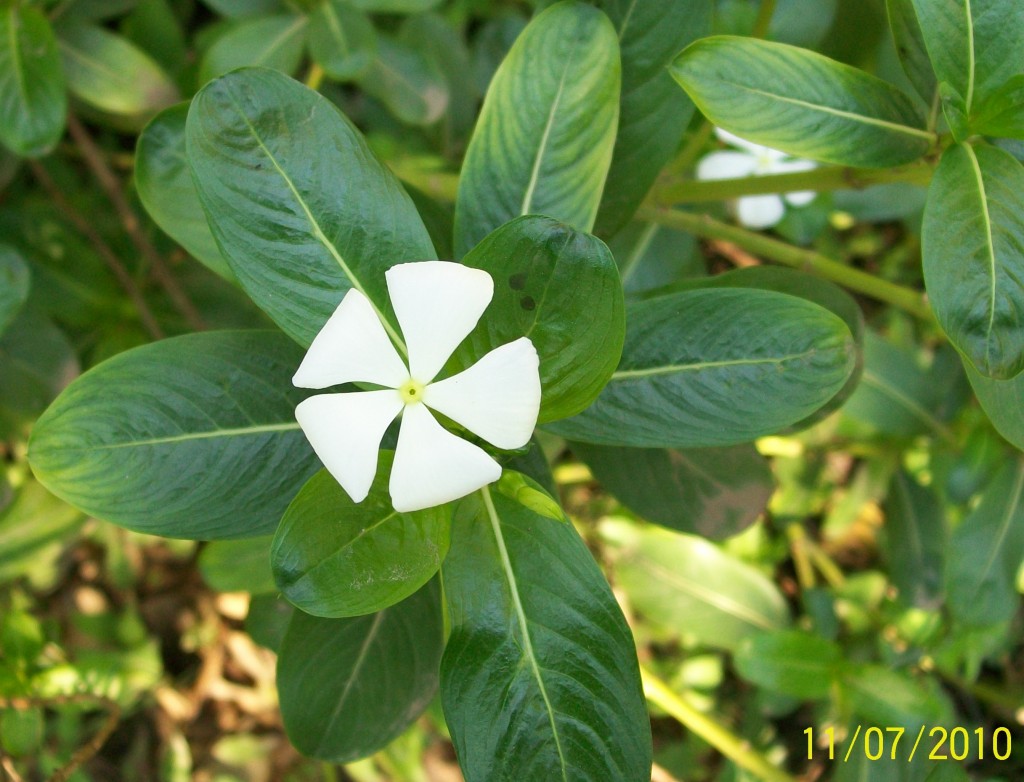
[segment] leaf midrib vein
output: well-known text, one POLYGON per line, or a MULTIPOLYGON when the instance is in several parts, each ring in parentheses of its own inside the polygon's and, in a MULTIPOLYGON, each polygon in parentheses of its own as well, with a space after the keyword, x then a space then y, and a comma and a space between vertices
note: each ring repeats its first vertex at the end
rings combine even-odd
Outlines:
POLYGON ((864 124, 885 128, 901 134, 919 137, 931 142, 934 137, 930 132, 909 126, 835 108, 769 92, 728 80, 729 79, 720 79, 724 84, 762 96, 823 113, 845 118, 864 124))
POLYGON ((964 149, 968 156, 976 182, 981 207, 981 211, 985 232, 985 247, 987 254, 989 277, 989 295, 988 318, 985 334, 985 353, 986 363, 990 361, 991 350, 996 308, 996 299, 997 287, 996 283, 997 271, 991 217, 989 211, 987 193, 979 162, 973 149, 968 145, 964 145, 964 149))
POLYGON ((306 217, 318 242, 325 248, 338 264, 354 288, 366 297, 383 326, 398 349, 406 359, 408 355, 406 345, 389 321, 383 315, 372 298, 367 293, 358 278, 353 272, 332 242, 326 237, 317 220, 289 176, 280 165, 276 158, 266 145, 256 129, 238 103, 233 95, 229 95, 229 99, 240 117, 271 164, 283 180, 306 217))
POLYGON ((784 356, 752 359, 737 359, 699 362, 691 364, 677 364, 630 370, 621 370, 614 372, 610 381, 642 378, 670 374, 733 366, 777 365, 807 357, 817 350, 813 348, 802 353, 784 356))
POLYGON ((243 436, 266 433, 298 430, 301 426, 296 422, 273 424, 212 430, 200 432, 196 432, 124 442, 76 447, 63 447, 56 449, 64 452, 114 450, 123 448, 165 444, 223 437, 243 436))
POLYGON ((560 763, 561 780, 568 782, 566 762, 554 713, 533 648, 528 621, 521 601, 515 576, 504 540, 496 510, 488 487, 481 488, 481 493, 501 559, 501 563, 509 588, 523 641, 523 649, 544 702, 560 763))

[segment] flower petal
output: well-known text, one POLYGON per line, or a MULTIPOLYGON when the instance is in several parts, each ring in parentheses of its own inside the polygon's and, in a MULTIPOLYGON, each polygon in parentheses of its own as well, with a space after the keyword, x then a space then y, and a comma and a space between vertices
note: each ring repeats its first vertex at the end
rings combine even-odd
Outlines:
POLYGON ((697 180, 712 180, 738 178, 752 175, 757 165, 757 159, 745 152, 725 151, 715 151, 702 158, 698 164, 696 174, 697 180))
POLYGON ((755 156, 761 156, 765 154, 766 150, 775 151, 756 143, 749 141, 721 128, 717 127, 713 130, 718 139, 724 143, 747 152, 755 156))
POLYGON ((367 382, 397 388, 409 378, 409 373, 387 335, 374 308, 367 297, 358 290, 350 289, 314 339, 293 378, 293 384, 298 387, 320 389, 347 382, 367 382))
POLYGON ((519 448, 528 442, 536 424, 541 398, 538 354, 531 341, 524 337, 493 350, 468 369, 447 379, 431 384, 425 389, 423 400, 429 407, 442 413, 499 448, 519 448))
POLYGON ((738 199, 737 208, 737 216, 740 223, 748 228, 759 229, 770 227, 778 223, 784 215, 785 209, 782 199, 777 195, 763 195, 759 196, 748 196, 738 199))
POLYGON ((389 487, 394 507, 398 512, 408 512, 439 505, 464 496, 498 479, 501 474, 500 465, 480 448, 443 429, 423 403, 405 406, 389 487))
POLYGON ((399 394, 392 390, 323 394, 310 397, 299 404, 295 412, 296 418, 317 455, 326 468, 355 502, 360 502, 366 498, 376 472, 378 453, 383 435, 402 408, 403 404, 399 394))
MULTIPOLYGON (((802 172, 812 170, 818 166, 814 161, 797 159, 779 161, 772 164, 770 174, 780 174, 802 172)), ((784 199, 795 206, 802 206, 811 202, 818 194, 814 191, 795 191, 784 195, 784 199)))
POLYGON ((440 261, 399 264, 388 270, 385 275, 393 306, 408 347, 412 377, 422 383, 428 383, 434 378, 454 351, 476 324, 493 296, 493 280, 487 272, 452 262, 440 261))

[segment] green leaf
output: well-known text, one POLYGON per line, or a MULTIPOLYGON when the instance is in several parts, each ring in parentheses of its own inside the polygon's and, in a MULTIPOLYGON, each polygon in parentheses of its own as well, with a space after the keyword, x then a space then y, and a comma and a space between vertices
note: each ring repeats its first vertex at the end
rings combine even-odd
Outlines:
POLYGON ((187 151, 200 199, 215 237, 244 289, 273 320, 301 344, 308 345, 351 287, 364 292, 385 317, 390 311, 383 272, 397 263, 436 258, 429 237, 413 205, 397 180, 371 153, 360 133, 328 100, 279 73, 261 68, 236 71, 205 86, 193 100, 186 127, 187 151))
POLYGON ((290 75, 298 69, 305 49, 307 29, 311 17, 294 14, 281 14, 249 19, 239 22, 216 40, 204 56, 199 69, 199 83, 203 84, 234 69, 245 66, 262 66, 278 70, 290 75))
POLYGON ((696 643, 734 651, 743 639, 759 633, 784 629, 790 622, 785 600, 772 581, 750 566, 731 556, 701 537, 676 533, 653 526, 640 527, 620 519, 607 519, 601 523, 600 533, 607 546, 616 582, 626 594, 630 604, 662 631, 696 643))
POLYGON ((1011 78, 999 88, 992 92, 989 97, 978 105, 975 116, 970 124, 977 132, 985 135, 1009 138, 1024 139, 1024 73, 1011 78))
POLYGON ((948 533, 944 509, 940 499, 934 489, 922 486, 903 471, 897 471, 894 476, 885 505, 885 546, 890 576, 902 602, 913 607, 931 610, 940 607, 943 597, 943 570, 948 541, 948 533))
POLYGON ((984 98, 1008 79, 1021 71, 1020 53, 1024 46, 1024 7, 1014 0, 912 0, 920 25, 924 41, 938 81, 950 84, 964 99, 965 113, 972 114, 977 100, 984 98))
POLYGON ((326 0, 318 5, 310 17, 309 42, 310 55, 315 62, 321 66, 326 74, 335 79, 346 81, 360 77, 368 70, 376 54, 377 46, 377 37, 373 26, 366 14, 354 8, 345 0, 326 0))
POLYGON ((800 699, 822 699, 827 698, 843 664, 842 652, 836 643, 801 631, 791 630, 756 635, 745 639, 736 651, 734 662, 738 673, 749 682, 777 693, 800 699))
POLYGON ((964 358, 966 374, 982 408, 999 434, 1018 449, 1024 450, 1024 372, 1011 380, 997 380, 983 376, 964 358))
POLYGON ((618 34, 622 63, 622 81, 619 122, 612 160, 596 222, 595 232, 603 236, 611 236, 624 226, 652 186, 659 172, 675 153, 694 111, 693 103, 681 96, 666 68, 681 49, 711 32, 712 0, 666 3, 661 0, 597 0, 596 5, 609 15, 618 34))
POLYGON ((908 733, 916 734, 921 726, 943 725, 953 721, 952 707, 936 681, 915 678, 906 673, 879 665, 862 665, 847 668, 843 676, 843 685, 854 713, 864 721, 881 726, 904 727, 908 733))
POLYGON ((414 125, 431 125, 439 120, 444 114, 449 102, 448 87, 442 74, 432 66, 421 52, 399 41, 380 37, 377 55, 360 84, 364 91, 380 100, 394 116, 403 122, 414 125))
POLYGON ((798 156, 849 166, 888 167, 911 161, 928 152, 935 135, 923 129, 923 119, 909 97, 893 86, 863 72, 810 51, 776 43, 731 36, 714 36, 694 43, 680 54, 669 70, 711 122, 748 140, 798 156))
POLYGON ((617 233, 609 244, 618 265, 623 287, 627 297, 656 293, 659 289, 682 280, 707 275, 706 263, 696 237, 692 234, 667 228, 656 223, 633 222, 617 233))
POLYGON ((458 503, 453 528, 453 546, 441 572, 452 630, 440 669, 445 717, 467 782, 494 782, 547 779, 640 781, 650 779, 651 740, 633 640, 611 591, 583 541, 570 525, 541 516, 506 496, 484 489, 458 503))
POLYGON ((305 613, 327 617, 346 617, 373 613, 401 601, 423 586, 438 570, 449 548, 451 507, 445 505, 411 513, 399 513, 392 508, 388 488, 393 452, 381 451, 377 473, 367 499, 355 504, 325 469, 313 476, 290 504, 275 535, 271 555, 275 581, 286 598, 305 613))
POLYGON ((967 115, 968 109, 964 99, 957 90, 946 81, 939 84, 939 93, 943 114, 955 142, 960 143, 964 142, 970 135, 969 119, 967 115))
POLYGON ((34 426, 28 456, 38 479, 58 496, 94 516, 136 530, 172 537, 207 539, 259 536, 274 529, 293 494, 317 468, 317 462, 294 418, 294 408, 302 396, 291 386, 291 377, 300 362, 302 351, 276 331, 201 332, 161 341, 122 353, 89 371, 66 389, 34 426))
POLYGON ((923 367, 914 352, 890 343, 869 329, 864 335, 864 367, 860 384, 843 407, 845 414, 889 437, 912 437, 921 433, 950 437, 950 432, 945 423, 965 398, 958 358, 952 349, 937 352, 930 367, 923 367))
POLYGON ((922 252, 926 288, 938 321, 953 343, 983 375, 999 379, 1012 378, 1024 369, 1024 345, 1019 336, 1024 323, 1024 167, 1006 152, 994 147, 959 145, 946 151, 929 187, 922 237, 922 252))
POLYGON ((202 209, 186 156, 185 130, 189 103, 180 103, 159 113, 144 129, 137 142, 135 162, 135 181, 140 200, 157 225, 180 244, 187 252, 223 278, 234 281, 234 275, 217 245, 202 209))
POLYGON ((198 561, 199 570, 208 585, 217 592, 230 592, 245 591, 254 595, 265 594, 274 594, 278 591, 272 574, 270 554, 272 535, 232 540, 212 541, 203 548, 198 561))
POLYGON ((539 354, 542 391, 540 422, 550 421, 576 414, 588 406, 605 386, 620 359, 625 331, 625 311, 617 267, 607 247, 600 240, 547 217, 525 216, 506 224, 485 238, 464 259, 465 265, 489 271, 496 285, 493 300, 457 355, 458 362, 467 367, 490 350, 524 336, 530 337, 539 354))
POLYGON ((681 532, 692 533, 713 539, 723 539, 739 533, 753 523, 764 510, 774 488, 772 474, 767 461, 749 443, 725 448, 681 449, 642 449, 572 443, 572 451, 588 465, 602 486, 627 507, 645 519, 681 532))
POLYGON ((823 419, 839 408, 854 392, 860 382, 863 368, 864 317, 858 303, 840 287, 830 282, 796 270, 770 266, 757 266, 736 270, 712 276, 686 280, 674 287, 682 290, 711 287, 753 288, 787 294, 801 298, 825 308, 843 320, 853 336, 855 345, 855 366, 842 388, 822 407, 790 428, 796 430, 806 428, 823 419))
POLYGON ((1005 464, 984 491, 980 503, 953 532, 947 556, 946 585, 949 612, 960 624, 970 626, 989 625, 1011 620, 1019 610, 1020 596, 1016 589, 1016 574, 1024 558, 1024 461, 1018 458, 1005 464))
POLYGON ((14 318, 0 339, 0 441, 20 433, 24 426, 38 415, 79 372, 79 364, 73 348, 64 333, 47 318, 30 307, 24 309, 14 318))
POLYGON ((53 31, 43 14, 35 8, 15 5, 0 9, 0 142, 19 155, 33 157, 45 154, 53 148, 63 134, 67 105, 64 76, 53 31))
POLYGON ((13 501, 0 515, 0 580, 9 583, 25 576, 35 586, 48 585, 57 569, 56 564, 66 547, 76 542, 76 532, 85 520, 79 511, 62 502, 47 491, 37 481, 29 480, 18 491, 13 501))
POLYGON ((204 3, 219 14, 229 18, 239 18, 272 12, 280 9, 283 0, 203 0, 204 3))
MULTIPOLYGON (((270 649, 278 655, 292 617, 300 612, 284 599, 270 593, 253 595, 245 621, 245 630, 255 642, 270 649)), ((270 538, 265 538, 267 549, 267 560, 269 564, 269 552, 270 538)))
POLYGON ((888 19, 897 53, 904 71, 917 92, 926 105, 931 105, 935 97, 937 86, 937 81, 929 59, 923 35, 914 4, 915 0, 886 0, 888 19))
POLYGON ((588 232, 595 220, 612 154, 619 111, 620 69, 616 31, 604 13, 575 0, 566 0, 539 14, 520 35, 493 78, 466 155, 456 203, 455 248, 459 258, 493 230, 518 215, 545 214, 588 232))
POLYGON ((827 403, 843 387, 856 365, 856 347, 848 328, 839 317, 802 298, 763 290, 708 289, 678 292, 627 307, 627 329, 622 361, 596 402, 579 416, 546 427, 557 434, 584 442, 608 445, 689 448, 743 443, 797 423, 827 403))
POLYGON ((156 62, 126 39, 99 27, 88 25, 69 25, 58 28, 58 42, 69 89, 74 96, 95 109, 135 120, 142 120, 179 100, 178 89, 156 62))
POLYGON ((29 270, 17 249, 9 245, 0 244, 0 337, 14 319, 27 299, 30 287, 30 279, 29 270))
POLYGON ((282 645, 277 670, 277 681, 282 715, 289 738, 298 750, 309 756, 337 762, 345 762, 370 755, 388 745, 420 715, 434 697, 438 684, 438 670, 444 645, 442 614, 438 586, 435 580, 408 599, 376 614, 349 619, 323 619, 295 611, 282 645))

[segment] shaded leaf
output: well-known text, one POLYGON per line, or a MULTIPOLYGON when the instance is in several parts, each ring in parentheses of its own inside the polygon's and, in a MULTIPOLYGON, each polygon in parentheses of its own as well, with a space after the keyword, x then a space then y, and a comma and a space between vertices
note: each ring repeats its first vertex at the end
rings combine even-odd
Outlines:
POLYGON ((448 87, 441 73, 431 65, 421 52, 399 41, 380 37, 377 54, 360 84, 364 91, 380 100, 400 120, 411 125, 431 125, 440 119, 447 108, 449 100, 448 87))
POLYGON ((943 600, 943 570, 948 541, 948 532, 944 510, 940 498, 932 488, 922 486, 903 471, 896 471, 885 505, 886 529, 885 543, 890 575, 902 601, 908 605, 924 609, 937 609, 943 600))
POLYGON ((281 646, 277 678, 283 720, 291 742, 305 755, 337 762, 345 762, 370 755, 390 743, 420 715, 434 697, 438 684, 438 669, 444 645, 440 596, 435 580, 403 602, 372 615, 345 619, 326 619, 295 612, 281 646))
POLYGON ((355 79, 364 74, 371 65, 377 51, 377 37, 370 19, 345 0, 325 0, 316 7, 311 16, 308 36, 310 55, 315 62, 319 64, 330 77, 344 81, 355 79))
POLYGON ((0 244, 0 337, 21 309, 28 297, 30 285, 30 277, 29 270, 19 252, 10 245, 0 244))
POLYGON ((199 83, 203 84, 234 69, 246 66, 261 66, 274 69, 290 75, 296 71, 303 57, 310 17, 294 14, 283 14, 243 20, 217 39, 204 56, 199 69, 199 83))
POLYGON ((213 589, 220 592, 246 591, 254 595, 276 593, 277 589, 271 568, 270 550, 273 539, 270 535, 233 540, 212 541, 202 549, 198 562, 199 570, 207 584, 213 589))
POLYGON ((745 639, 736 651, 734 661, 738 673, 749 682, 777 693, 801 699, 822 699, 828 696, 843 664, 842 651, 834 642, 800 631, 794 630, 759 634, 745 639))

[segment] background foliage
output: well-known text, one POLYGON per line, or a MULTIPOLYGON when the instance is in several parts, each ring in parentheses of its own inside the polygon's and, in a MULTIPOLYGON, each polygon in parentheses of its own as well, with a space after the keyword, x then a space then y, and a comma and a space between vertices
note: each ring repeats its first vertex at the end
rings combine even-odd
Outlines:
POLYGON ((0 776, 79 780, 539 780, 560 764, 581 779, 646 779, 651 723, 655 780, 1015 780, 1024 775, 1024 572, 1024 168, 1024 11, 1012 0, 783 0, 528 2, 485 0, 49 0, 0 4, 0 776), (491 491, 362 536, 390 507, 349 506, 296 429, 291 375, 306 346, 347 288, 361 288, 392 322, 382 272, 393 262, 455 258, 495 276, 496 301, 451 363, 451 370, 526 332, 541 352, 544 399, 536 442, 491 491), (726 181, 695 181, 697 159, 717 147, 710 123, 822 166, 810 171, 726 181), (734 224, 732 199, 793 190, 820 192, 764 234, 734 224), (963 726, 973 744, 944 762, 906 755, 917 731, 963 726), (355 562, 401 566, 410 575, 394 589, 337 590, 355 562), (857 726, 906 730, 896 761, 851 751, 857 726), (994 757, 996 729, 1012 737, 1010 757, 994 757))

